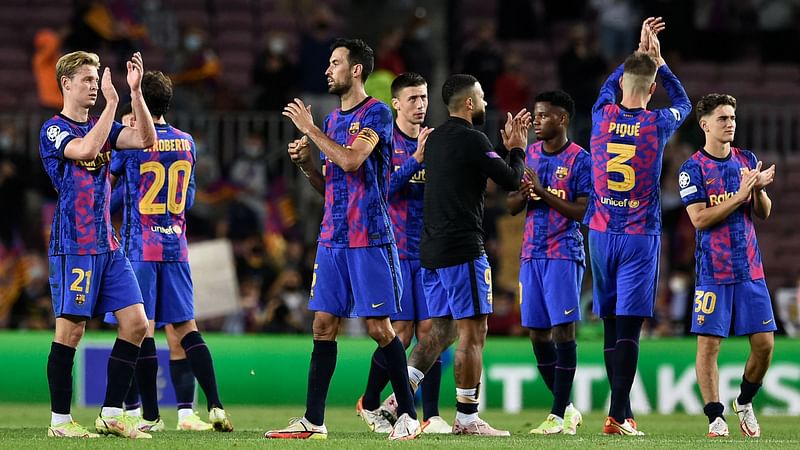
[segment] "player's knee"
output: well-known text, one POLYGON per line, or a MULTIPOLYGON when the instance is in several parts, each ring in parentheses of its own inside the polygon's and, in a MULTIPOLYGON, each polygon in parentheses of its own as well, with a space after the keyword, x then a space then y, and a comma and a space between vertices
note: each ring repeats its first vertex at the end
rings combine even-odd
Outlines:
POLYGON ((551 342, 553 339, 553 334, 550 329, 530 329, 530 338, 533 344, 551 342))
POLYGON ((486 321, 476 321, 468 328, 462 329, 460 335, 460 340, 464 342, 465 345, 472 347, 483 347, 487 333, 487 326, 486 321))
POLYGON ((69 331, 68 337, 68 341, 67 345, 73 348, 77 347, 81 340, 85 332, 85 326, 76 326, 69 331))
POLYGON ((485 341, 488 331, 488 324, 486 319, 477 322, 475 329, 475 337, 481 344, 485 341))
POLYGON ((410 332, 405 334, 397 334, 400 339, 403 345, 406 349, 410 346, 411 340, 411 336, 410 332))
POLYGON ((405 326, 397 327, 397 322, 391 325, 393 326, 396 335, 400 340, 404 347, 404 348, 408 348, 411 342, 413 335, 413 327, 405 326))
POLYGON ((146 317, 142 315, 141 317, 137 316, 132 316, 123 321, 120 321, 119 334, 125 338, 137 342, 141 342, 147 334, 149 323, 146 317))
POLYGON ((395 333, 388 320, 371 319, 366 321, 368 335, 374 340, 381 345, 385 345, 391 341, 395 337, 395 333))
POLYGON ((774 347, 774 342, 770 339, 765 339, 751 343, 751 351, 754 356, 759 359, 763 361, 767 361, 771 359, 774 347))
POLYGON ((561 325, 554 328, 552 334, 553 340, 557 343, 562 343, 576 340, 575 339, 575 328, 574 323, 568 323, 570 324, 561 325))
POLYGON ((324 320, 315 318, 312 325, 312 329, 314 340, 334 340, 336 336, 337 332, 338 324, 331 321, 324 320))

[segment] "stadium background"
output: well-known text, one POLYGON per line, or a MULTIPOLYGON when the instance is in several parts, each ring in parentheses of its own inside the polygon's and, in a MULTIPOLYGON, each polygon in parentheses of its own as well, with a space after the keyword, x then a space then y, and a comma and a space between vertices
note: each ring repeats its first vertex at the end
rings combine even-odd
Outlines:
MULTIPOLYGON (((436 126, 446 115, 438 93, 445 75, 459 70, 478 76, 491 104, 485 132, 496 141, 499 115, 528 106, 537 92, 561 87, 574 96, 578 110, 570 136, 585 148, 588 143, 588 112, 601 82, 635 45, 642 16, 662 15, 668 23, 661 44, 667 61, 684 84, 693 102, 712 90, 733 94, 739 101, 736 145, 754 150, 765 163, 779 166, 771 193, 775 205, 771 219, 757 222, 758 235, 781 334, 795 336, 797 326, 800 235, 794 230, 800 216, 800 78, 798 15, 798 1, 668 0, 524 0, 375 1, 359 0, 109 0, 105 1, 3 0, 0 8, 0 303, 0 357, 22 351, 23 370, 7 375, 25 386, 8 383, 0 392, 0 401, 14 401, 18 392, 47 392, 43 371, 48 337, 53 324, 47 276, 46 247, 56 197, 37 157, 39 125, 61 107, 53 70, 58 55, 77 49, 96 51, 111 69, 118 92, 125 99, 124 61, 133 50, 142 50, 146 69, 159 69, 172 76, 177 88, 169 121, 194 135, 198 145, 197 202, 188 216, 190 242, 223 241, 232 248, 233 294, 218 301, 231 306, 222 314, 202 314, 201 328, 221 333, 209 338, 217 355, 222 393, 242 385, 239 375, 265 386, 275 377, 291 377, 303 382, 279 403, 301 403, 311 337, 276 336, 310 332, 311 316, 305 308, 322 202, 292 166, 284 152, 295 130, 278 112, 295 95, 312 104, 318 122, 338 101, 327 93, 323 75, 333 37, 363 37, 377 51, 376 71, 370 78, 369 93, 385 100, 393 74, 408 70, 420 72, 429 80, 431 100, 427 124, 436 126), (267 364, 276 348, 293 350, 294 370, 279 373, 267 364)), ((664 215, 663 249, 656 319, 648 324, 642 353, 644 385, 661 384, 663 355, 675 354, 671 381, 679 380, 693 359, 693 345, 685 336, 693 285, 693 230, 677 195, 677 168, 703 141, 695 120, 688 120, 666 147, 662 188, 664 215)), ((490 182, 485 221, 487 249, 495 274, 495 313, 490 319, 487 373, 489 407, 506 406, 516 394, 528 408, 544 392, 520 323, 515 289, 522 218, 506 214, 503 195, 490 182), (496 381, 517 376, 521 392, 505 387, 515 383, 496 381)), ((763 404, 774 412, 800 413, 800 346, 787 336, 777 342, 776 365, 763 404)), ((363 385, 367 361, 360 358, 368 348, 360 322, 350 320, 344 333, 353 352, 340 363, 337 379, 352 370, 332 392, 332 403, 348 404, 363 385)), ((590 294, 584 290, 584 320, 579 327, 580 365, 599 364, 600 323, 590 316, 590 294)), ((743 364, 745 341, 739 341, 728 354, 732 373, 743 364)), ((657 389, 647 387, 651 411, 668 412, 657 389)), ((663 106, 667 98, 659 89, 652 105, 663 106)), ((597 393, 604 386, 601 377, 594 381, 597 393)), ((272 402, 266 393, 255 402, 272 402)), ((99 341, 110 341, 110 334, 100 334, 99 341)), ((105 328, 95 320, 90 328, 105 328)), ((601 396, 591 402, 600 408, 601 396)), ((445 383, 443 398, 451 391, 445 383)))

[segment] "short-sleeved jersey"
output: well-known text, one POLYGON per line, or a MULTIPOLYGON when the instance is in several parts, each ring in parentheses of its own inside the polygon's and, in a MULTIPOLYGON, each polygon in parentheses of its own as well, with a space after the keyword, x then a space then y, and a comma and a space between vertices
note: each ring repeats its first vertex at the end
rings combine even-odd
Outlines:
POLYGON ((124 125, 114 121, 108 137, 94 161, 79 161, 66 158, 63 152, 69 142, 76 138, 83 138, 97 123, 98 117, 90 116, 87 122, 76 122, 59 113, 44 123, 40 131, 40 154, 44 167, 58 195, 58 200, 53 220, 49 246, 49 256, 70 254, 81 255, 94 255, 110 252, 119 248, 119 243, 115 237, 110 217, 110 206, 111 190, 109 172, 112 150, 124 125))
POLYGON ((616 96, 623 71, 622 65, 611 75, 601 89, 599 97, 592 110, 593 125, 591 139, 593 189, 584 222, 593 230, 609 233, 659 235, 661 231, 660 179, 664 146, 670 137, 685 119, 691 110, 691 104, 681 84, 665 64, 657 71, 673 104, 670 108, 650 110, 641 108, 629 109, 616 103, 616 96))
POLYGON ((124 206, 121 230, 122 246, 130 261, 188 261, 186 233, 185 210, 194 202, 194 184, 195 146, 192 136, 168 124, 156 124, 157 140, 153 146, 146 149, 112 153, 111 172, 119 178, 114 190, 122 189, 124 206))
MULTIPOLYGON (((566 217, 538 197, 528 199, 527 209, 521 254, 521 259, 552 259, 573 260, 583 263, 585 258, 583 240, 579 222, 566 217)), ((589 153, 577 144, 569 141, 558 151, 551 153, 544 151, 542 140, 528 146, 526 153, 526 165, 535 170, 542 184, 549 192, 563 200, 574 202, 576 198, 591 195, 591 159, 589 153)))
POLYGON ((393 171, 390 179, 389 198, 389 211, 400 259, 419 259, 419 247, 423 221, 423 204, 425 180, 425 170, 423 164, 418 163, 412 156, 417 151, 417 139, 408 136, 395 126, 394 130, 391 160, 393 171))
POLYGON ((359 138, 373 145, 373 151, 356 171, 346 172, 321 153, 322 170, 325 180, 325 197, 324 210, 318 242, 325 247, 351 248, 377 246, 394 242, 387 206, 389 181, 391 171, 390 162, 393 117, 388 105, 368 96, 364 101, 350 110, 344 111, 338 108, 326 117, 323 131, 338 144, 349 147, 359 138))
MULTIPOLYGON (((760 279, 764 278, 763 266, 752 219, 752 202, 747 202, 739 207, 721 222, 707 229, 696 231, 696 274, 698 285, 727 284, 760 279)), ((692 155, 681 167, 678 180, 682 202, 686 206, 696 203, 705 203, 707 207, 716 206, 734 195, 739 189, 743 171, 755 168, 757 160, 754 154, 749 151, 732 147, 729 156, 721 159, 713 156, 701 149, 692 155)))

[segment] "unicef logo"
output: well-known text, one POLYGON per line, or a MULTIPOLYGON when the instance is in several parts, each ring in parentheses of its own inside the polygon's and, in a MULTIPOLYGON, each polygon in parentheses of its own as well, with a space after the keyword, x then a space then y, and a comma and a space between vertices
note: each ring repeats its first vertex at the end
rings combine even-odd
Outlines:
POLYGON ((48 128, 46 132, 47 138, 51 141, 55 141, 57 137, 60 132, 60 128, 56 125, 53 125, 48 128))
POLYGON ((679 184, 681 188, 686 188, 690 183, 690 177, 688 173, 686 172, 681 172, 679 175, 679 184))

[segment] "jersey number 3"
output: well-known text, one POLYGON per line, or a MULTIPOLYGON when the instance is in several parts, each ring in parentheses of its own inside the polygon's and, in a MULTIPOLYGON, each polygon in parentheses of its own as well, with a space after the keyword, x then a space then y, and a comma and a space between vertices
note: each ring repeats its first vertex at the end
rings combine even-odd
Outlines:
POLYGON ((625 164, 636 154, 636 148, 634 145, 614 143, 607 143, 607 152, 615 156, 607 162, 607 172, 620 174, 622 177, 622 181, 613 181, 609 176, 608 183, 608 189, 613 191, 626 192, 632 190, 635 185, 636 178, 634 169, 629 165, 625 164))
POLYGON ((190 181, 191 163, 185 160, 178 160, 171 164, 168 170, 160 162, 150 161, 140 165, 140 176, 150 172, 154 174, 153 182, 139 202, 139 212, 146 215, 163 214, 167 211, 173 214, 182 214, 185 208, 187 189, 190 181), (156 203, 156 198, 167 180, 167 203, 156 203), (178 182, 181 182, 180 199, 178 197, 178 182))

